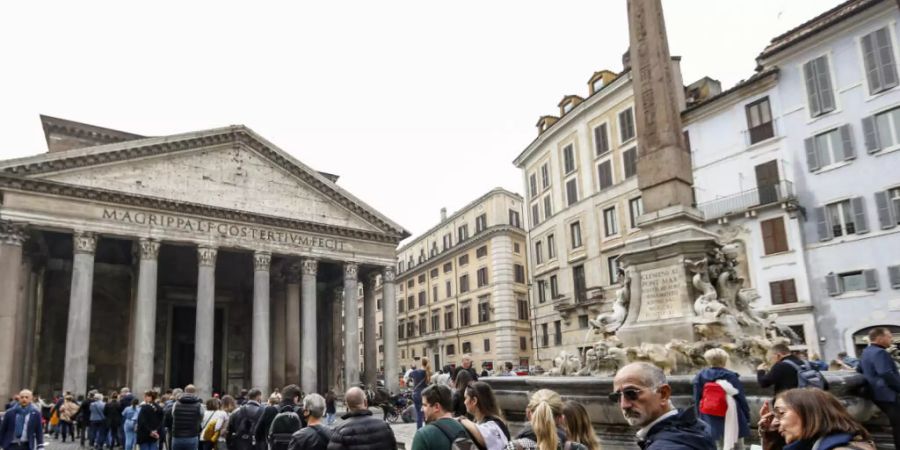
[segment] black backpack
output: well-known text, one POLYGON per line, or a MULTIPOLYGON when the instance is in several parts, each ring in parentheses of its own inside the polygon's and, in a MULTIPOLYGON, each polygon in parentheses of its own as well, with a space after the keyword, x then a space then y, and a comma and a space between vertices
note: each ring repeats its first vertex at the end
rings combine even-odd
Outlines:
POLYGON ((783 361, 795 369, 797 372, 798 388, 810 387, 827 390, 827 382, 821 372, 814 368, 806 361, 804 361, 799 365, 794 362, 784 358, 783 361))

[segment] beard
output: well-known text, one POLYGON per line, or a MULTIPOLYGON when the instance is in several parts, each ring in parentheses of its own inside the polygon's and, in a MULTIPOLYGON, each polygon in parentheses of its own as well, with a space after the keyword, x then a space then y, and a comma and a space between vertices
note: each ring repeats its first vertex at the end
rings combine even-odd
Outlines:
POLYGON ((638 411, 632 409, 630 410, 623 410, 623 416, 630 426, 634 426, 641 427, 645 426, 648 422, 644 414, 638 411))

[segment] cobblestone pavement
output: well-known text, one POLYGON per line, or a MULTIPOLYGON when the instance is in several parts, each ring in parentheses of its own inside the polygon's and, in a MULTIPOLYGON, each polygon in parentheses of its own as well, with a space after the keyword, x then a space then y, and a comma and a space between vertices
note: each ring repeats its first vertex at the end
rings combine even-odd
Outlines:
MULTIPOLYGON (((393 430, 398 444, 405 444, 405 449, 411 449, 412 445, 412 440, 416 430, 415 423, 410 423, 406 424, 402 423, 390 424, 393 430)), ((78 441, 74 442, 68 441, 64 443, 53 439, 49 435, 45 435, 46 450, 81 450, 78 441)), ((377 408, 372 408, 373 416, 382 417, 382 411, 377 408)), ((335 425, 339 424, 341 420, 335 421, 335 425)), ((343 410, 340 407, 338 411, 343 410)), ((116 448, 121 450, 121 447, 116 448)))

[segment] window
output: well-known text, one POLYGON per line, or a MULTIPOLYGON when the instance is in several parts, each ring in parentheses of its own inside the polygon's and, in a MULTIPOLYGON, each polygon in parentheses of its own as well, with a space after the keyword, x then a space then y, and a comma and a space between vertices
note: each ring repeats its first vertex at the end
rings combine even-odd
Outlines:
POLYGON ((415 284, 415 280, 411 278, 407 282, 407 288, 413 288, 415 284))
POLYGON ((849 160, 855 158, 855 152, 852 145, 852 140, 851 131, 849 125, 845 125, 835 129, 831 130, 806 139, 804 142, 808 166, 808 171, 815 171, 821 168, 843 161, 849 160))
POLYGON ((770 105, 768 97, 764 97, 745 106, 746 111, 748 131, 751 145, 774 136, 774 130, 772 121, 770 105))
MULTIPOLYGON (((419 316, 419 335, 423 335, 427 333, 427 317, 424 313, 419 316)), ((424 351, 423 354, 424 356, 424 351)))
POLYGON ((548 258, 548 259, 553 260, 556 256, 556 252, 555 235, 551 234, 547 236, 548 258))
POLYGON ((487 246, 482 246, 476 249, 476 257, 478 258, 482 258, 486 256, 487 256, 487 246))
POLYGON ((482 214, 477 217, 475 222, 476 226, 476 233, 479 233, 487 228, 486 215, 487 214, 482 214))
POLYGON ((445 347, 445 351, 446 355, 451 356, 455 355, 455 345, 453 344, 447 344, 445 347))
POLYGON ((620 265, 619 260, 618 261, 619 255, 607 257, 607 266, 609 277, 609 284, 612 285, 618 283, 618 273, 620 265))
POLYGON ((523 298, 519 298, 517 301, 517 310, 518 316, 517 316, 519 320, 528 320, 529 315, 528 306, 527 300, 523 298))
POLYGON ((587 293, 585 276, 584 265, 573 266, 573 273, 574 296, 576 302, 585 302, 587 299, 587 293))
POLYGON ((880 225, 882 229, 888 229, 900 224, 900 188, 895 188, 888 190, 875 193, 875 201, 880 225))
POLYGON ((597 156, 604 154, 610 150, 608 135, 607 124, 604 123, 594 129, 594 141, 596 153, 597 156))
POLYGON ((448 250, 451 246, 452 248, 452 234, 450 233, 446 233, 443 237, 443 250, 448 250))
POLYGON ((531 198, 537 195, 537 184, 536 175, 537 174, 533 173, 529 176, 529 186, 531 198))
POLYGON ((452 262, 448 262, 443 265, 443 273, 447 273, 452 271, 452 262))
POLYGON ((471 343, 469 342, 463 342, 462 345, 462 351, 465 355, 465 353, 470 353, 472 352, 471 347, 471 343))
POLYGON ((540 221, 539 210, 539 203, 533 203, 532 206, 531 210, 532 226, 534 227, 538 225, 540 221))
POLYGON ((515 254, 519 254, 521 251, 520 247, 520 243, 516 242, 513 245, 513 251, 515 254))
POLYGON ((525 269, 523 265, 518 264, 514 264, 514 283, 525 283, 525 269))
POLYGON ((418 293, 418 306, 421 307, 425 306, 425 305, 427 301, 426 296, 426 291, 422 291, 418 293))
POLYGON ((454 312, 452 306, 445 309, 444 315, 445 329, 450 330, 454 328, 454 312))
POLYGON ((479 308, 479 323, 484 323, 490 321, 490 305, 489 301, 480 301, 478 306, 479 308))
POLYGON ((900 265, 896 265, 892 266, 889 266, 888 269, 889 280, 890 284, 893 289, 900 289, 900 265))
POLYGON ((782 217, 766 220, 760 222, 764 244, 764 250, 766 255, 788 251, 788 244, 784 225, 784 221, 782 217))
POLYGON ((448 298, 452 296, 452 284, 450 280, 447 280, 445 284, 445 289, 447 299, 448 298))
POLYGON ((544 218, 546 219, 552 216, 553 212, 552 203, 552 199, 550 195, 546 195, 543 200, 544 206, 544 218))
POLYGON ((465 224, 458 227, 458 237, 457 242, 461 242, 465 241, 468 237, 468 228, 467 224, 465 224))
POLYGON ((415 308, 415 296, 411 295, 407 297, 407 308, 410 312, 411 311, 415 308))
POLYGON ((403 261, 399 261, 401 262, 398 262, 398 272, 403 272, 405 269, 405 265, 403 261))
POLYGON ((420 252, 419 258, 418 260, 419 264, 423 263, 425 260, 425 251, 423 248, 420 252))
POLYGON ((618 228, 616 211, 616 207, 611 207, 603 210, 605 236, 608 237, 613 236, 618 234, 618 228))
POLYGON ((430 253, 430 256, 433 257, 437 255, 438 254, 438 250, 437 243, 433 241, 430 253))
POLYGON ((416 352, 414 348, 411 351, 411 358, 415 359, 416 357, 416 352))
POLYGON ((426 276, 423 272, 422 274, 418 275, 418 283, 420 284, 424 284, 426 280, 426 276))
POLYGON ((469 303, 463 303, 460 308, 460 327, 466 327, 470 325, 470 307, 469 303))
POLYGON ((571 245, 573 249, 580 248, 582 245, 582 239, 581 235, 580 222, 577 221, 570 224, 570 231, 571 245))
POLYGON ((466 274, 459 277, 459 291, 460 293, 464 293, 469 291, 469 281, 468 274, 466 274))
POLYGON ((542 264, 543 262, 542 242, 540 241, 536 241, 534 245, 535 249, 535 259, 537 264, 542 264))
POLYGON ((589 326, 589 316, 587 315, 579 315, 578 318, 579 324, 579 328, 582 329, 587 329, 589 326))
POLYGON ((558 280, 557 276, 556 275, 552 275, 551 277, 550 275, 550 283, 551 299, 555 299, 559 297, 558 280))
POLYGON ((436 302, 439 300, 438 297, 438 286, 436 283, 432 288, 432 302, 436 302))
POLYGON ((542 334, 541 336, 542 346, 545 347, 549 346, 548 329, 548 325, 549 324, 545 323, 541 325, 542 334))
POLYGON ((554 320, 554 344, 557 346, 562 345, 562 337, 561 322, 560 320, 556 320, 555 322, 554 320))
POLYGON ((601 191, 610 187, 613 185, 613 182, 611 166, 611 160, 606 160, 598 165, 598 172, 599 186, 601 191))
POLYGON ((633 112, 633 108, 630 107, 618 114, 620 137, 620 142, 623 143, 632 139, 635 137, 635 126, 633 112))
POLYGON ((824 55, 810 61, 803 65, 803 74, 807 92, 810 117, 816 117, 834 110, 835 106, 834 96, 830 76, 830 71, 827 56, 824 55))
POLYGON ((404 312, 405 310, 405 302, 401 299, 402 300, 398 301, 398 312, 404 312))
POLYGON ((772 282, 769 283, 770 287, 770 296, 772 305, 777 305, 795 303, 798 301, 796 293, 795 284, 793 278, 788 280, 784 280, 772 282))
POLYGON ((624 166, 624 175, 626 179, 635 176, 637 173, 637 148, 633 147, 623 152, 622 155, 624 166))
POLYGON ((900 108, 895 108, 890 110, 882 112, 873 116, 866 117, 862 119, 864 141, 866 148, 869 153, 873 153, 883 149, 891 148, 900 144, 900 108))
POLYGON ((567 205, 572 205, 578 201, 577 178, 572 178, 566 182, 566 187, 567 205))
POLYGON ((519 346, 520 350, 527 350, 527 341, 525 337, 521 336, 519 338, 519 346))
POLYGON ((870 94, 875 94, 891 88, 898 85, 898 78, 889 29, 885 27, 862 37, 861 42, 864 64, 864 68, 869 87, 870 94))
POLYGON ((823 207, 815 208, 815 216, 817 224, 817 230, 821 241, 829 240, 834 237, 853 234, 860 234, 868 232, 868 226, 865 211, 863 197, 856 197, 848 200, 832 203, 823 207))
POLYGON ((877 270, 870 269, 868 270, 862 270, 846 272, 838 274, 831 273, 826 276, 826 287, 829 295, 834 296, 849 292, 857 291, 861 292, 866 291, 876 291, 879 289, 878 274, 877 270))
POLYGON ((546 282, 543 280, 538 280, 537 284, 537 288, 538 298, 539 303, 545 303, 546 301, 546 282))
POLYGON ((468 264, 469 260, 469 255, 467 254, 463 254, 465 255, 461 255, 458 260, 458 265, 460 266, 464 266, 468 264))
POLYGON ((477 286, 479 287, 483 287, 487 285, 489 283, 488 276, 487 268, 480 268, 477 272, 477 286))
POLYGON ((567 175, 575 171, 575 158, 573 145, 570 144, 564 147, 563 151, 564 171, 567 175))
POLYGON ((435 332, 440 330, 440 315, 439 311, 436 310, 432 312, 431 321, 432 331, 435 332))
POLYGON ((437 268, 433 268, 430 272, 430 277, 433 278, 437 278, 439 274, 439 270, 437 268))
POLYGON ((406 328, 405 324, 406 323, 401 321, 398 326, 398 338, 401 339, 405 339, 405 332, 406 328))
POLYGON ((642 197, 637 197, 628 201, 629 202, 630 224, 631 228, 637 228, 637 221, 639 217, 643 214, 642 197))
POLYGON ((382 308, 382 299, 380 298, 379 297, 376 301, 376 310, 380 311, 382 308))
POLYGON ((520 216, 519 212, 515 210, 509 210, 509 224, 514 227, 519 228, 521 227, 520 216))
POLYGON ((489 352, 491 348, 490 341, 489 339, 484 339, 483 342, 484 351, 487 352, 489 352))
POLYGON ((802 344, 806 344, 805 330, 803 325, 789 325, 788 328, 789 328, 799 337, 800 341, 802 344))
POLYGON ((549 161, 541 166, 541 171, 542 189, 546 189, 550 186, 549 165, 549 161))

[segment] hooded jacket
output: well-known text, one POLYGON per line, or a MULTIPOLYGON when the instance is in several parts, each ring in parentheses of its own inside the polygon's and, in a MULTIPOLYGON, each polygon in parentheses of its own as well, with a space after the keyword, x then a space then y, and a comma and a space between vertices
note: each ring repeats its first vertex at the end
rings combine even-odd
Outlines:
POLYGON ((709 431, 709 425, 697 419, 693 408, 689 408, 654 425, 647 434, 646 438, 638 443, 642 450, 716 450, 716 444, 709 431))

